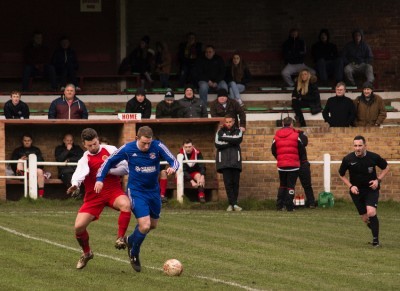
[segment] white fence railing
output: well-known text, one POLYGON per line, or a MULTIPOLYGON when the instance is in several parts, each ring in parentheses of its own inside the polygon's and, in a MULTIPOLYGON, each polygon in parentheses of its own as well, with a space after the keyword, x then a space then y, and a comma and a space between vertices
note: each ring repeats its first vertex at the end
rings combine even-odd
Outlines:
MULTIPOLYGON (((18 161, 12 160, 0 161, 0 163, 13 163, 24 162, 24 176, 0 176, 0 178, 13 179, 24 179, 24 197, 28 196, 33 199, 37 199, 37 166, 43 165, 44 166, 60 166, 77 165, 77 163, 55 162, 37 162, 37 157, 32 153, 29 157, 28 169, 26 161, 18 161), (27 194, 27 182, 29 182, 29 191, 27 194), (29 176, 27 180, 27 172, 29 176)), ((184 161, 183 158, 184 158, 183 154, 178 154, 177 159, 180 164, 180 166, 177 172, 177 200, 183 204, 184 186, 183 163, 193 162, 210 163, 215 163, 215 160, 196 160, 184 161)), ((331 154, 325 153, 322 161, 308 161, 312 164, 323 164, 323 170, 324 192, 330 192, 331 180, 331 164, 338 164, 342 161, 331 161, 331 154)), ((244 164, 276 164, 276 161, 243 161, 244 164)), ((400 164, 400 161, 388 161, 389 164, 400 164)), ((168 164, 164 160, 161 164, 168 164)))

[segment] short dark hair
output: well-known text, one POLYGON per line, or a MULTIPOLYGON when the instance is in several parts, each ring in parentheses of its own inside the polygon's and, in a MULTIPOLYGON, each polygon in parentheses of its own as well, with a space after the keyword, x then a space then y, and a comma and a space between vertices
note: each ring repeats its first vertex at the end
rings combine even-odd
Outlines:
POLYGON ((235 116, 232 115, 234 114, 229 113, 225 115, 224 118, 231 118, 235 120, 235 116))
POLYGON ((31 134, 27 132, 26 132, 22 134, 21 139, 21 143, 23 141, 24 137, 29 137, 33 142, 33 138, 32 134, 31 134))
POLYGON ((185 139, 183 142, 183 146, 185 144, 192 143, 193 145, 193 141, 189 138, 185 139))
POLYGON ((143 136, 147 138, 153 138, 153 133, 152 129, 148 126, 143 126, 139 128, 137 133, 137 137, 140 138, 143 136))
POLYGON ((82 142, 88 141, 92 141, 93 139, 98 138, 98 134, 97 133, 94 129, 90 128, 87 128, 82 131, 81 136, 82 142))
POLYGON ((285 117, 282 121, 284 127, 289 126, 292 124, 293 124, 293 119, 291 117, 287 116, 288 117, 285 117))
POLYGON ((366 141, 364 137, 360 135, 358 135, 354 137, 353 141, 356 140, 362 140, 365 145, 366 143, 366 141))

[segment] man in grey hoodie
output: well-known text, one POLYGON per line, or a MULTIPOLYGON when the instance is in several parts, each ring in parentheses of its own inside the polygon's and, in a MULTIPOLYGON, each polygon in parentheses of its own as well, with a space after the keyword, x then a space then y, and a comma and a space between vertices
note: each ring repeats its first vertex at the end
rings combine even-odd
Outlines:
POLYGON ((350 85, 355 86, 354 76, 356 73, 365 75, 368 82, 373 83, 374 79, 373 69, 372 65, 373 57, 372 51, 370 47, 364 40, 363 32, 361 29, 357 29, 352 32, 352 36, 353 40, 345 45, 342 53, 344 65, 344 73, 350 85))

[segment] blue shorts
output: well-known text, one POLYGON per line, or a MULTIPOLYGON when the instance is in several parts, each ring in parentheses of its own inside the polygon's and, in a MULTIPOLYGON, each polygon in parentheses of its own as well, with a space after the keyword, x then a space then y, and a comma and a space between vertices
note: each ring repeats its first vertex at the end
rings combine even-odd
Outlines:
POLYGON ((161 209, 162 204, 159 192, 145 193, 128 189, 128 193, 131 201, 131 207, 132 211, 136 218, 140 218, 142 217, 149 216, 154 219, 159 219, 160 215, 161 209))

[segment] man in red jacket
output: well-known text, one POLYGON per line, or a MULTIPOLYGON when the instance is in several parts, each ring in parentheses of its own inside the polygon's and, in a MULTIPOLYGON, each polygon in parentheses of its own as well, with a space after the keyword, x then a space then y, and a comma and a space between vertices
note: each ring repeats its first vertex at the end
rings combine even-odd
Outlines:
POLYGON ((284 205, 287 211, 293 211, 294 207, 293 200, 295 193, 295 185, 298 177, 300 165, 300 158, 304 152, 304 146, 299 136, 299 132, 293 128, 294 121, 290 116, 284 118, 282 124, 283 127, 276 132, 271 148, 272 153, 277 160, 277 164, 280 182, 280 186, 278 191, 276 207, 278 211, 284 210, 284 205))

